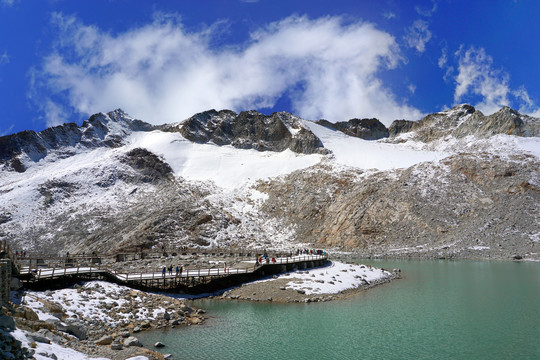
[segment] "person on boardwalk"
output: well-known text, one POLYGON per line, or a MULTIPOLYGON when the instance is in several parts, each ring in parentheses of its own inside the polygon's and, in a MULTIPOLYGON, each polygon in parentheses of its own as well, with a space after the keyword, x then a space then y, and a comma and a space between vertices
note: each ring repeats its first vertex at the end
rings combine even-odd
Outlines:
POLYGON ((169 271, 169 275, 172 275, 173 267, 173 265, 171 264, 168 269, 169 271))
POLYGON ((176 276, 180 275, 179 274, 179 268, 177 265, 175 269, 176 271, 176 276))
POLYGON ((166 273, 166 267, 163 267, 162 272, 162 276, 165 277, 166 273))
POLYGON ((183 266, 180 266, 180 276, 182 276, 183 268, 183 266))

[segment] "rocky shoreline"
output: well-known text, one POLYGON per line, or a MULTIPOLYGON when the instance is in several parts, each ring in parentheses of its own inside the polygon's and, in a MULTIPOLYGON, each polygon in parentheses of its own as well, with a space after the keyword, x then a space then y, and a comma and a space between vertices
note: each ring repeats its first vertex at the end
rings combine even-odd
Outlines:
POLYGON ((75 286, 69 289, 40 292, 27 292, 14 309, 7 309, 6 314, 12 317, 17 328, 24 331, 29 351, 26 356, 38 354, 46 359, 49 353, 51 359, 55 358, 51 353, 41 350, 39 344, 57 344, 63 347, 76 350, 89 356, 116 360, 139 356, 144 356, 151 360, 168 358, 155 351, 143 348, 136 336, 140 331, 196 325, 203 323, 205 319, 205 310, 192 308, 186 301, 167 296, 139 291, 98 281, 75 286))
POLYGON ((233 300, 246 301, 288 303, 300 303, 325 302, 344 298, 376 286, 388 283, 401 277, 401 269, 395 269, 391 271, 375 268, 368 265, 330 262, 328 266, 319 267, 303 271, 297 271, 273 276, 267 279, 251 282, 224 292, 219 296, 213 297, 218 300, 223 301, 233 300))

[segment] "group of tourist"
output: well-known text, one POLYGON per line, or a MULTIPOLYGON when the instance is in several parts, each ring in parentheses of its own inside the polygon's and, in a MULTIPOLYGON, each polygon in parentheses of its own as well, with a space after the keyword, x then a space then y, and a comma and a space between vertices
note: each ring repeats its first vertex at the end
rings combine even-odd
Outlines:
POLYGON ((297 249, 296 255, 324 255, 327 253, 323 250, 317 249, 297 249))
POLYGON ((270 258, 267 253, 266 250, 262 256, 257 256, 256 259, 256 265, 263 264, 263 262, 266 262, 266 264, 269 264, 271 261, 273 264, 277 262, 276 261, 275 257, 270 258))
MULTIPOLYGON (((168 267, 163 267, 162 272, 162 276, 165 277, 167 270, 171 276, 173 273, 173 266, 172 264, 168 267)), ((179 265, 181 266, 176 266, 175 270, 176 274, 176 276, 182 276, 183 270, 183 266, 179 265)))

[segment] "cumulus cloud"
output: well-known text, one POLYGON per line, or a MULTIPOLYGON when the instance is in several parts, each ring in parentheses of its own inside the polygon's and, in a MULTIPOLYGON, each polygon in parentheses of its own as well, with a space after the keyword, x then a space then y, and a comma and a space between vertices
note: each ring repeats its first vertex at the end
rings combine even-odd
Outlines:
POLYGON ((458 60, 457 76, 455 78, 456 86, 454 93, 454 101, 457 102, 478 98, 482 100, 473 105, 486 114, 494 113, 504 106, 508 106, 516 108, 522 113, 535 115, 539 113, 539 109, 537 108, 524 87, 514 90, 509 85, 509 75, 501 69, 494 69, 493 58, 486 53, 485 49, 481 48, 471 47, 466 50, 462 46, 455 54, 458 60))
POLYGON ((427 41, 428 43, 432 36, 431 32, 428 28, 428 23, 422 20, 418 20, 413 23, 413 25, 406 30, 406 34, 404 38, 408 46, 412 48, 416 48, 418 52, 422 53, 427 49, 425 48, 427 41))
POLYGON ((212 39, 219 31, 218 27, 212 27, 195 32, 186 31, 177 18, 160 16, 152 23, 114 35, 107 33, 96 27, 82 24, 75 17, 56 14, 54 19, 61 31, 55 51, 45 58, 43 67, 36 71, 33 96, 36 103, 47 104, 41 108, 51 122, 58 118, 58 108, 62 106, 64 111, 87 115, 92 113, 121 107, 132 115, 151 123, 167 123, 180 121, 198 112, 212 108, 240 110, 272 108, 281 97, 289 97, 293 112, 308 119, 325 118, 334 122, 355 117, 377 117, 388 124, 395 118, 419 118, 421 114, 417 109, 399 101, 376 75, 382 70, 395 68, 402 61, 395 38, 371 24, 362 22, 346 23, 339 17, 312 19, 305 17, 290 17, 268 25, 251 34, 250 40, 242 44, 231 44, 217 48, 212 46, 212 39), (63 102, 55 107, 48 104, 63 102))

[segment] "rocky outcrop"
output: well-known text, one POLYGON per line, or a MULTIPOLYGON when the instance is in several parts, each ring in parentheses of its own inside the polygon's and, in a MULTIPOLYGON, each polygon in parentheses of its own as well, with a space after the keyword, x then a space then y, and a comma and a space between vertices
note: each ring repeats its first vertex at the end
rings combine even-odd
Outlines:
POLYGON ((373 118, 369 119, 358 119, 354 118, 346 122, 340 122, 332 123, 326 120, 320 120, 315 122, 318 124, 328 128, 340 131, 350 136, 361 138, 365 140, 376 140, 387 137, 389 136, 389 132, 385 125, 381 123, 378 119, 373 118))
POLYGON ((137 179, 130 179, 130 182, 137 183, 155 183, 166 178, 172 177, 173 171, 169 164, 168 164, 162 159, 148 150, 141 148, 136 148, 126 153, 126 155, 121 158, 121 161, 136 170, 137 175, 137 179))
POLYGON ((270 115, 264 115, 256 111, 245 111, 238 114, 229 110, 214 111, 210 110, 193 116, 176 126, 164 127, 163 130, 180 132, 185 138, 194 142, 203 143, 211 142, 217 145, 231 145, 240 149, 254 149, 260 151, 275 151, 279 152, 289 149, 295 152, 307 154, 318 153, 327 153, 320 140, 308 129, 302 125, 301 119, 288 113, 283 112, 270 115))
POLYGON ((462 138, 471 135, 481 138, 485 138, 499 134, 504 134, 528 137, 535 136, 540 136, 540 119, 524 115, 508 107, 504 107, 500 110, 492 115, 486 116, 472 106, 464 104, 456 106, 450 110, 437 113, 431 114, 418 121, 397 120, 393 122, 389 128, 389 136, 392 138, 404 133, 412 133, 413 139, 425 142, 429 142, 443 138, 447 136, 452 136, 456 138, 462 138))
POLYGON ((78 146, 89 148, 104 146, 105 147, 120 147, 123 143, 123 137, 133 131, 150 131, 156 127, 130 117, 120 109, 105 114, 101 113, 93 115, 79 126, 74 123, 68 123, 46 129, 40 132, 30 131, 25 131, 10 135, 0 137, 0 164, 6 164, 11 169, 18 172, 23 172, 27 169, 24 164, 25 160, 36 162, 43 158, 53 150, 62 150, 61 156, 69 156, 73 148, 78 146))

